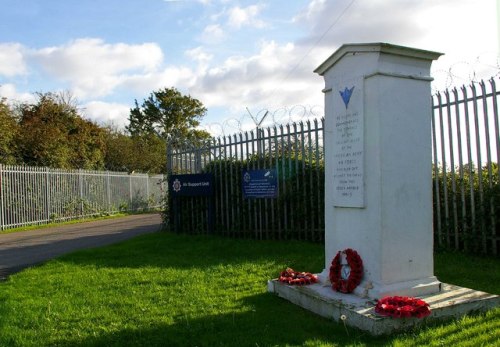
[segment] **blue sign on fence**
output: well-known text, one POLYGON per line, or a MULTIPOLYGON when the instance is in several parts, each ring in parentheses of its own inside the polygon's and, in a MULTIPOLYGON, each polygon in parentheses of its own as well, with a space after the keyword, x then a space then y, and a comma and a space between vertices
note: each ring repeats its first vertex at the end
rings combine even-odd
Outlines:
POLYGON ((275 169, 270 169, 268 170, 244 170, 243 173, 242 183, 243 193, 244 198, 276 198, 278 195, 278 185, 277 174, 275 169))
POLYGON ((169 192, 173 197, 186 196, 209 196, 213 194, 213 176, 210 174, 187 174, 183 175, 171 175, 169 179, 169 192))

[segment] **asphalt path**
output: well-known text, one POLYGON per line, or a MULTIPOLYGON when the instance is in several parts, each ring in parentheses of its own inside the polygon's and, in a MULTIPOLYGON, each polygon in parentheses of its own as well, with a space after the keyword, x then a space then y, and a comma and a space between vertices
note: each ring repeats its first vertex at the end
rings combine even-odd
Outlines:
POLYGON ((73 224, 6 234, 0 234, 0 280, 4 279, 9 275, 27 268, 44 262, 50 259, 81 249, 100 247, 129 239, 139 235, 159 231, 161 227, 161 214, 141 214, 117 218, 73 224))

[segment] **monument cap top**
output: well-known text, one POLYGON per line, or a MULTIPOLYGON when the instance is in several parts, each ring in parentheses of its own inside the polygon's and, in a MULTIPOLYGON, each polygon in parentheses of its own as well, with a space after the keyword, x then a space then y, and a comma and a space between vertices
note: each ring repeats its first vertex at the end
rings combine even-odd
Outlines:
POLYGON ((402 46, 378 42, 380 43, 369 43, 347 44, 343 45, 337 50, 324 62, 320 66, 313 71, 322 76, 328 70, 344 56, 351 53, 383 53, 416 58, 416 59, 431 60, 437 60, 443 53, 436 52, 402 46))

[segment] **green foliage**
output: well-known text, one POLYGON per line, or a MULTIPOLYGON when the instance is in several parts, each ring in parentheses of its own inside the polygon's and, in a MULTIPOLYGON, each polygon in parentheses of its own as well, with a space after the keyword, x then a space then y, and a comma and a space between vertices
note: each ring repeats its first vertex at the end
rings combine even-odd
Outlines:
MULTIPOLYGON (((22 103, 11 109, 4 98, 0 100, 0 163, 4 164, 37 166, 66 169, 81 169, 159 173, 166 172, 166 142, 155 133, 137 131, 132 135, 111 126, 102 127, 82 117, 72 96, 67 93, 37 93, 35 103, 22 103)), ((188 135, 197 138, 205 138, 209 134, 192 128, 188 135)))
POLYGON ((38 102, 34 104, 22 104, 19 108, 20 113, 19 124, 20 129, 18 138, 21 163, 29 165, 68 169, 74 168, 89 169, 102 169, 104 165, 104 156, 105 150, 103 129, 92 122, 79 117, 76 107, 61 94, 60 95, 50 93, 42 94, 38 93, 38 102))
POLYGON ((16 164, 16 149, 17 143, 16 139, 19 129, 18 125, 13 112, 10 108, 6 103, 6 100, 2 98, 0 101, 0 163, 7 164, 16 164))
POLYGON ((500 294, 500 271, 493 270, 499 268, 500 264, 500 259, 493 256, 489 256, 474 254, 464 254, 463 252, 451 251, 435 252, 434 258, 435 274, 440 281, 446 283, 458 284, 467 288, 472 288, 494 294, 500 294))
POLYGON ((107 170, 114 171, 153 173, 162 173, 166 172, 166 168, 165 164, 166 158, 166 142, 160 138, 156 134, 130 135, 126 134, 122 131, 114 129, 108 128, 105 141, 107 150, 105 160, 107 170))
POLYGON ((105 136, 106 151, 105 162, 105 167, 107 170, 121 172, 131 172, 135 169, 133 161, 134 155, 134 145, 131 136, 129 136, 124 132, 112 127, 108 127, 105 136))
MULTIPOLYGON (((481 315, 473 315, 401 334, 375 338, 363 332, 315 315, 272 294, 266 292, 266 281, 273 278, 286 267, 315 272, 321 271, 324 265, 324 249, 320 244, 292 241, 255 241, 196 235, 176 235, 169 233, 153 233, 110 247, 81 251, 19 273, 0 283, 0 346, 415 346, 420 345, 453 346, 494 346, 499 340, 500 308, 481 315)), ((477 272, 476 263, 463 262, 460 254, 447 253, 436 264, 436 273, 445 278, 455 278, 455 285, 465 285, 461 277, 453 274, 457 267, 446 264, 459 264, 478 290, 492 289, 493 293, 500 294, 499 281, 489 273, 477 272)), ((489 259, 491 269, 500 266, 499 259, 489 259)))
POLYGON ((200 125, 200 121, 205 115, 207 110, 200 101, 190 96, 182 95, 176 88, 166 88, 152 92, 148 98, 144 100, 141 107, 135 99, 135 107, 130 110, 129 123, 127 130, 134 136, 142 136, 146 134, 156 134, 168 141, 171 145, 176 146, 180 143, 187 140, 192 143, 210 138, 210 135, 205 131, 195 129, 200 125))
POLYGON ((498 163, 490 163, 480 168, 481 170, 472 164, 466 164, 453 170, 447 169, 446 174, 441 166, 437 174, 433 171, 434 207, 434 230, 436 241, 435 243, 438 247, 463 250, 474 253, 491 253, 495 247, 500 247, 498 240, 500 225, 500 190, 498 168, 498 163), (439 224, 438 214, 441 216, 441 224, 439 224), (436 177, 439 184, 436 188, 436 177))
MULTIPOLYGON (((277 159, 266 157, 254 156, 247 160, 241 161, 230 159, 213 161, 203 168, 203 172, 212 174, 214 178, 214 188, 215 194, 213 201, 215 216, 215 232, 226 235, 264 239, 306 239, 314 241, 322 241, 324 236, 324 168, 323 163, 303 159, 292 152, 285 152, 277 159), (242 192, 242 173, 244 169, 277 169, 279 192, 277 199, 244 199, 242 192)), ((176 213, 180 213, 177 222, 181 224, 181 229, 190 232, 208 232, 208 217, 209 199, 201 197, 180 198, 176 210, 173 209, 173 201, 170 201, 170 226, 174 228, 173 218, 176 213)))

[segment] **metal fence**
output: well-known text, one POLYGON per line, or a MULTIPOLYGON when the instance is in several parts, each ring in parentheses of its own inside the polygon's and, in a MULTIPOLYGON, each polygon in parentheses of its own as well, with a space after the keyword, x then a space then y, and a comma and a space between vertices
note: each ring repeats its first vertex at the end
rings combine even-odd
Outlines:
POLYGON ((433 116, 432 120, 433 136, 434 185, 435 229, 435 239, 438 246, 475 252, 498 254, 499 240, 499 212, 500 193, 498 164, 500 160, 500 140, 499 129, 498 96, 500 92, 496 90, 496 84, 494 78, 489 81, 463 86, 459 89, 455 88, 433 96, 433 116))
MULTIPOLYGON (((214 174, 215 206, 215 231, 222 234, 263 239, 299 239, 322 240, 324 236, 324 210, 323 119, 286 125, 276 126, 214 139, 202 147, 171 150, 168 157, 169 172, 177 174, 207 172, 214 174), (278 176, 278 199, 245 199, 241 191, 242 169, 271 169, 275 169, 278 176)), ((193 231, 197 229, 207 230, 208 221, 203 214, 206 202, 199 198, 184 201, 183 227, 187 230, 193 231)))
POLYGON ((23 166, 8 166, 0 164, 0 230, 23 226, 41 224, 99 215, 111 214, 123 211, 137 211, 161 208, 164 194, 164 175, 150 176, 146 174, 129 174, 121 172, 111 172, 76 170, 64 170, 23 166))
MULTIPOLYGON (((213 172, 216 178, 216 232, 262 238, 295 238, 321 241, 324 236, 324 204, 323 121, 317 120, 267 128, 214 139, 203 147, 170 150, 168 157, 169 173, 186 173, 213 172), (279 175, 279 199, 263 199, 255 200, 243 199, 241 191, 241 172, 243 168, 250 169, 277 168, 279 175)), ((499 208, 500 192, 498 164, 500 160, 500 148, 498 98, 495 82, 492 78, 487 82, 482 82, 432 95, 432 117, 434 212, 435 245, 439 247, 498 255, 499 242, 500 212, 499 208)), ((191 201, 184 211, 191 211, 185 217, 188 221, 186 227, 193 231, 200 226, 207 224, 196 211, 197 205, 191 201)))

